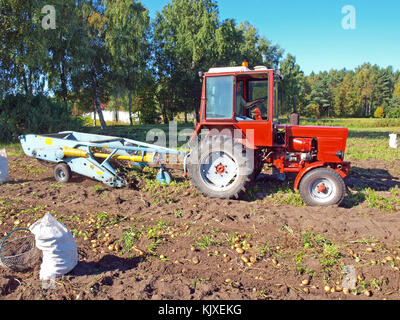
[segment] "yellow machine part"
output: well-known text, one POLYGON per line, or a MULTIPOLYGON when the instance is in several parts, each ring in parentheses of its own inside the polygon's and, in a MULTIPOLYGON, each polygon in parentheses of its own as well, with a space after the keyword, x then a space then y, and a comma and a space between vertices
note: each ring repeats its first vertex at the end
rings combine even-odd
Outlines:
MULTIPOLYGON (((150 163, 153 161, 153 157, 150 153, 150 155, 141 156, 137 155, 133 156, 126 156, 116 155, 112 157, 112 159, 123 160, 131 161, 139 163, 150 163)), ((65 157, 82 157, 87 158, 89 157, 89 153, 83 150, 66 147, 63 147, 63 152, 65 157)), ((94 153, 93 156, 97 158, 103 158, 105 159, 109 157, 109 154, 98 153, 94 153)))
POLYGON ((66 147, 63 147, 63 152, 65 157, 79 157, 88 158, 89 156, 88 152, 87 152, 83 150, 66 147))
MULTIPOLYGON (((146 163, 150 163, 153 161, 153 157, 152 155, 138 156, 116 156, 118 155, 111 157, 114 159, 120 160, 124 160, 131 161, 139 163, 145 162, 146 163)), ((99 158, 107 158, 109 155, 110 154, 94 153, 93 156, 99 158)))

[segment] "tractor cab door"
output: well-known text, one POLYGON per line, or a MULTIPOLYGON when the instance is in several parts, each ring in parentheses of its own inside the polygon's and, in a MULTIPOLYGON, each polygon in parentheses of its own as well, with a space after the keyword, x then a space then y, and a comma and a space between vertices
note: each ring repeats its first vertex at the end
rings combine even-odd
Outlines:
POLYGON ((281 83, 281 78, 279 74, 275 74, 274 77, 274 81, 273 90, 274 94, 273 103, 273 123, 272 127, 273 129, 273 144, 276 146, 286 146, 286 127, 281 125, 280 126, 279 117, 281 116, 282 104, 282 97, 283 93, 281 83))
POLYGON ((235 120, 237 127, 241 129, 249 140, 254 140, 254 146, 259 147, 263 147, 272 145, 272 121, 273 93, 272 75, 272 71, 270 71, 261 73, 260 72, 241 75, 236 76, 235 120))

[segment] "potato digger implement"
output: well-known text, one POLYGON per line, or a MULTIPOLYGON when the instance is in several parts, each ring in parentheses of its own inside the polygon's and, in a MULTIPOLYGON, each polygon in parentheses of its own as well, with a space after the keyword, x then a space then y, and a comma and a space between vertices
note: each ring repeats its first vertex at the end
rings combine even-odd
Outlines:
POLYGON ((97 180, 110 186, 120 188, 128 185, 128 181, 118 173, 118 170, 110 164, 113 160, 128 161, 139 167, 144 167, 157 162, 161 166, 156 178, 163 184, 170 184, 171 178, 165 167, 165 155, 172 154, 177 156, 182 154, 182 152, 175 150, 124 138, 75 132, 59 132, 61 133, 46 135, 38 135, 32 134, 20 136, 19 139, 25 154, 35 158, 45 165, 54 165, 54 175, 56 180, 61 183, 65 183, 69 181, 72 175, 72 172, 97 180))
POLYGON ((192 148, 189 153, 123 138, 71 132, 63 132, 52 135, 26 135, 19 138, 25 153, 42 161, 55 163, 54 174, 59 183, 68 181, 73 172, 98 180, 112 187, 122 187, 128 184, 109 163, 113 159, 130 161, 139 166, 145 166, 157 162, 161 167, 156 178, 163 184, 169 184, 172 178, 167 171, 165 158, 171 155, 183 157, 183 169, 199 192, 210 198, 238 198, 247 191, 266 165, 272 167, 276 176, 281 180, 285 179, 287 174, 295 174, 294 189, 299 191, 306 204, 312 206, 326 206, 338 204, 344 199, 346 190, 344 179, 349 173, 350 163, 344 161, 348 129, 336 127, 304 126, 294 123, 283 125, 279 123, 279 85, 282 78, 277 71, 261 66, 250 69, 246 62, 242 66, 210 69, 207 73, 199 73, 203 84, 199 117, 200 121, 194 124, 195 129, 189 143, 192 148))

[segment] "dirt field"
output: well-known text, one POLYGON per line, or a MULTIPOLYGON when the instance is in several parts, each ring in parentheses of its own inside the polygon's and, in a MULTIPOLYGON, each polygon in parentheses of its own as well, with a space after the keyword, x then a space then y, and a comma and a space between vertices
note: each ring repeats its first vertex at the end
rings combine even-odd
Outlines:
POLYGON ((141 175, 137 174, 137 188, 113 190, 93 180, 75 175, 70 183, 62 185, 55 182, 51 168, 43 167, 35 160, 19 154, 9 158, 11 183, 0 186, 0 233, 6 234, 17 226, 29 226, 48 212, 68 227, 75 237, 79 253, 79 264, 71 273, 57 280, 56 289, 44 290, 39 279, 40 262, 32 271, 21 273, 0 268, 1 299, 134 299, 214 300, 229 299, 400 299, 400 201, 400 159, 390 163, 382 161, 354 161, 350 175, 346 180, 350 193, 340 207, 316 208, 304 207, 298 194, 290 191, 292 184, 274 181, 269 175, 263 174, 258 178, 256 186, 240 201, 208 199, 200 196, 178 170, 171 170, 176 182, 166 187, 159 186, 154 180, 155 174, 150 170, 141 175), (343 292, 344 266, 353 266, 356 271, 356 288, 343 292))

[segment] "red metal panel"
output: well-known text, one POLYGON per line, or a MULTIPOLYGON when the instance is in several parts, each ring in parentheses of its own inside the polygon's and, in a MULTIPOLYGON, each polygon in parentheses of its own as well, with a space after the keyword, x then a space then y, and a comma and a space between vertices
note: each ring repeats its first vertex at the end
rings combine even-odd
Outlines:
POLYGON ((253 145, 256 147, 264 147, 270 145, 272 137, 272 126, 271 121, 240 121, 235 123, 235 126, 233 127, 241 129, 244 132, 246 136, 251 136, 249 130, 253 130, 254 140, 253 145))
POLYGON ((338 157, 336 153, 341 150, 344 154, 346 147, 346 143, 348 135, 348 128, 330 127, 308 126, 288 126, 287 129, 288 138, 291 137, 316 138, 318 145, 318 160, 325 162, 342 162, 343 160, 338 157))
MULTIPOLYGON (((203 81, 203 92, 204 94, 202 104, 203 107, 204 121, 207 117, 206 112, 207 106, 206 108, 207 102, 206 94, 207 78, 213 77, 228 76, 232 76, 233 88, 233 104, 232 108, 233 108, 235 104, 236 94, 236 90, 235 85, 236 87, 236 82, 232 75, 233 74, 222 75, 224 74, 212 74, 212 76, 208 77, 205 78, 205 81, 203 81)), ((227 121, 227 120, 231 122, 234 121, 235 117, 235 111, 236 110, 232 109, 233 110, 231 119, 216 119, 219 121, 227 121)), ((210 120, 213 121, 215 121, 215 119, 210 120)))
POLYGON ((291 137, 289 140, 289 152, 310 152, 312 148, 312 138, 303 138, 291 137))
POLYGON ((200 122, 204 121, 205 119, 205 112, 206 94, 206 82, 204 77, 203 81, 202 90, 201 104, 200 109, 200 122))
POLYGON ((350 166, 350 162, 344 162, 336 166, 334 163, 332 167, 321 161, 319 161, 310 164, 303 168, 298 174, 295 180, 294 185, 294 190, 298 190, 301 180, 305 174, 314 169, 321 167, 326 167, 324 166, 330 167, 338 173, 343 179, 346 178, 349 172, 350 166))
POLYGON ((302 178, 305 174, 313 169, 324 166, 324 163, 320 161, 318 161, 310 164, 301 170, 297 176, 294 183, 294 190, 298 190, 300 182, 302 178))

